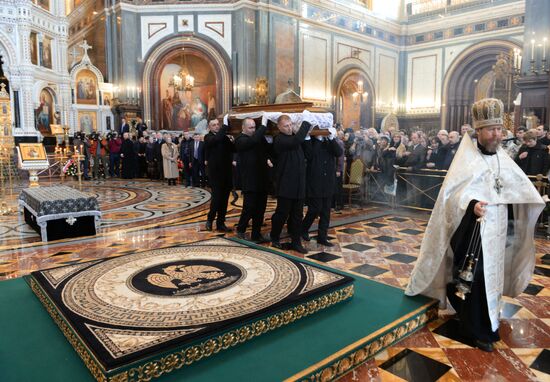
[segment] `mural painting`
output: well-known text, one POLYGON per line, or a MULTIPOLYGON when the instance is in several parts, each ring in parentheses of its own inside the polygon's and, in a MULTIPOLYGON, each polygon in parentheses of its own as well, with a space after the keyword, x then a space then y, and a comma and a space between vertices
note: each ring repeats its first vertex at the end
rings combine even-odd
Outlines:
POLYGON ((52 93, 45 89, 40 92, 39 100, 40 98, 40 104, 36 110, 35 108, 35 119, 36 129, 40 131, 44 135, 50 135, 51 133, 50 125, 55 123, 54 118, 54 105, 52 93))
POLYGON ((78 123, 80 132, 82 132, 86 134, 90 134, 96 130, 96 124, 97 116, 95 111, 78 111, 78 123))
POLYGON ((33 32, 31 32, 30 37, 30 47, 31 63, 35 65, 38 65, 38 54, 37 37, 37 33, 33 32))
POLYGON ((159 88, 160 92, 159 119, 158 124, 162 130, 170 130, 187 131, 191 130, 206 131, 208 116, 216 116, 216 79, 214 71, 210 63, 197 56, 188 53, 185 58, 179 55, 168 62, 161 71, 159 88), (185 75, 193 76, 192 86, 185 86, 185 75), (174 80, 174 76, 178 76, 182 81, 174 80))
POLYGON ((97 79, 96 75, 92 72, 85 69, 78 72, 76 79, 76 98, 78 104, 97 104, 96 90, 97 88, 97 79))
POLYGON ((42 48, 40 52, 41 54, 41 65, 47 68, 52 69, 52 53, 51 49, 52 41, 49 37, 44 37, 42 43, 42 48))

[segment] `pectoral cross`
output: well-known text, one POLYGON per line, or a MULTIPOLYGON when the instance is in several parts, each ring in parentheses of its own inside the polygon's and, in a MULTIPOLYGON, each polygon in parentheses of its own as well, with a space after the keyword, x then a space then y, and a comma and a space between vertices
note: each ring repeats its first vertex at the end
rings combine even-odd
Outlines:
POLYGON ((500 177, 495 177, 495 183, 494 187, 498 195, 499 193, 499 196, 503 187, 503 185, 501 181, 500 177))

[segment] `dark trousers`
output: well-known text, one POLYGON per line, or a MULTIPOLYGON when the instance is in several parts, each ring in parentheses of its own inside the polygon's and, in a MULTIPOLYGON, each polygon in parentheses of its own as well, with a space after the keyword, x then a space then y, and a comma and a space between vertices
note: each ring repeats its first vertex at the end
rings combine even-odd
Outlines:
POLYGON ((251 238, 258 238, 260 234, 267 202, 267 193, 257 192, 243 192, 243 207, 236 231, 244 233, 246 230, 250 219, 252 219, 252 229, 251 238))
POLYGON ((341 174, 340 176, 336 178, 336 182, 335 187, 332 204, 335 209, 340 210, 338 209, 343 209, 344 202, 343 195, 343 175, 341 174))
MULTIPOLYGON (((456 311, 459 321, 460 334, 468 338, 473 338, 485 342, 495 342, 500 339, 498 331, 492 331, 487 302, 483 266, 483 253, 479 258, 477 267, 474 276, 474 280, 471 287, 471 292, 467 295, 466 300, 462 300, 455 294, 457 286, 453 283, 447 286, 447 296, 451 304, 456 311)), ((454 264, 462 264, 464 256, 455 255, 454 264)), ((453 273, 456 280, 460 269, 456 268, 453 273)))
POLYGON ((120 171, 119 173, 120 165, 120 153, 110 153, 109 158, 110 162, 109 167, 110 176, 112 177, 116 176, 120 176, 120 171))
POLYGON ((183 163, 183 177, 185 181, 185 185, 187 186, 191 186, 191 168, 189 160, 184 160, 183 163))
POLYGON ((323 240, 327 240, 328 235, 327 234, 330 222, 330 213, 331 203, 332 197, 323 197, 321 198, 308 198, 307 203, 308 207, 306 215, 303 220, 302 225, 302 232, 307 233, 311 227, 314 221, 318 217, 320 217, 318 227, 318 241, 323 240))
POLYGON ((288 231, 291 237, 292 244, 301 245, 301 240, 300 238, 302 226, 303 203, 303 199, 292 199, 281 197, 277 197, 277 206, 275 212, 272 217, 272 228, 270 234, 272 241, 279 241, 281 232, 284 224, 288 219, 288 231))
POLYGON ((204 166, 200 161, 200 160, 193 158, 192 165, 192 186, 197 187, 202 187, 205 185, 204 176, 204 166))
POLYGON ((231 186, 212 186, 212 190, 211 193, 212 197, 210 205, 210 209, 207 217, 208 221, 214 221, 215 217, 218 225, 224 224, 226 216, 229 196, 231 190, 231 186))
POLYGON ((156 158, 156 165, 157 169, 158 179, 161 180, 164 178, 163 164, 163 160, 161 156, 160 158, 156 158))

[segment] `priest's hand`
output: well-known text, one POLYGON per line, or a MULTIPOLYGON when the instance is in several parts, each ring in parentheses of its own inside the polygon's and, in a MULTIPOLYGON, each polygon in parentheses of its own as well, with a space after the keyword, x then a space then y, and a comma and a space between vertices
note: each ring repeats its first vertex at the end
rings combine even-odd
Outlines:
POLYGON ((474 207, 474 214, 479 217, 483 217, 485 215, 486 211, 485 206, 489 204, 488 203, 483 201, 480 201, 476 203, 474 207))

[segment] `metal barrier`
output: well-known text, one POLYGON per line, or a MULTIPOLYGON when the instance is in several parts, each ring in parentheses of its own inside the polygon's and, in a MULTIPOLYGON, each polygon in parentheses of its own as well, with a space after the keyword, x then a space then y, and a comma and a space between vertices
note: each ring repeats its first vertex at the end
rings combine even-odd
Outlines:
MULTIPOLYGON (((395 189, 395 195, 388 194, 378 179, 378 173, 367 172, 366 177, 366 181, 367 187, 365 195, 367 201, 370 202, 386 204, 392 208, 399 207, 409 208, 426 211, 431 211, 434 206, 441 187, 448 171, 442 170, 423 169, 416 171, 412 171, 407 168, 401 167, 397 167, 395 175, 396 186, 395 189)), ((550 184, 547 176, 539 175, 533 176, 528 176, 541 196, 550 194, 550 184)), ((547 238, 550 239, 550 213, 543 211, 538 221, 538 228, 546 231, 547 238)))

